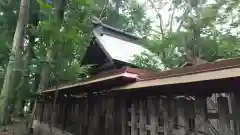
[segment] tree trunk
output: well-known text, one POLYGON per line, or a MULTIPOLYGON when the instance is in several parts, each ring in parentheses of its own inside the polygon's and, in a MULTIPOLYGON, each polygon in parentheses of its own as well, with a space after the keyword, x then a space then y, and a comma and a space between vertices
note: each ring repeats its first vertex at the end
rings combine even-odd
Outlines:
POLYGON ((25 100, 18 100, 18 102, 16 104, 17 115, 20 117, 23 117, 24 116, 24 112, 25 100))
MULTIPOLYGON (((32 33, 28 31, 29 42, 27 46, 24 51, 25 51, 23 58, 23 62, 24 64, 23 66, 25 70, 24 71, 24 77, 22 77, 22 79, 20 83, 19 88, 17 92, 19 93, 16 98, 17 98, 17 102, 15 107, 16 107, 15 109, 18 115, 19 116, 23 116, 24 114, 25 99, 26 98, 21 95, 23 95, 27 92, 30 92, 31 89, 30 89, 26 91, 24 87, 23 86, 27 84, 30 80, 29 73, 30 75, 29 67, 29 63, 31 59, 31 58, 36 57, 33 50, 33 47, 35 43, 35 39, 36 37, 35 33, 32 33)), ((38 16, 40 8, 38 2, 36 1, 31 1, 30 3, 30 7, 29 20, 30 28, 33 27, 34 27, 34 29, 38 26, 39 20, 39 16, 38 16)), ((37 90, 33 91, 36 92, 36 91, 37 90)))
POLYGON ((10 113, 10 108, 12 101, 15 88, 17 82, 19 78, 19 73, 21 73, 22 65, 23 50, 24 40, 24 34, 26 25, 28 20, 29 0, 22 0, 21 3, 18 20, 14 36, 13 41, 12 51, 12 55, 10 57, 8 65, 5 76, 4 83, 2 88, 1 97, 2 102, 1 115, 1 124, 5 124, 4 125, 9 123, 10 113))
MULTIPOLYGON (((52 49, 47 52, 47 59, 45 63, 44 61, 41 71, 40 76, 40 80, 38 88, 38 92, 42 92, 46 87, 48 85, 50 76, 49 76, 51 72, 51 68, 49 64, 50 62, 54 62, 60 50, 59 51, 59 47, 54 46, 52 49)), ((61 23, 64 19, 64 15, 65 7, 67 3, 67 0, 53 0, 54 10, 54 14, 55 18, 54 19, 59 22, 61 23)), ((32 130, 32 123, 34 119, 35 112, 36 110, 37 102, 36 99, 34 105, 31 120, 31 124, 30 122, 28 129, 29 127, 29 134, 32 130)), ((60 25, 59 30, 61 27, 60 25)))
MULTIPOLYGON (((41 78, 38 89, 38 92, 40 92, 46 88, 48 84, 49 80, 50 69, 50 65, 48 65, 52 62, 54 62, 59 52, 59 47, 54 46, 51 50, 50 49, 47 55, 47 58, 46 63, 45 61, 42 65, 41 75, 40 73, 41 78)), ((53 0, 54 8, 55 12, 54 16, 55 14, 55 20, 61 23, 63 21, 64 17, 64 12, 66 4, 66 1, 68 0, 53 0)), ((59 29, 61 28, 60 26, 59 29)))
MULTIPOLYGON (((40 76, 38 73, 34 75, 34 81, 32 85, 32 91, 33 93, 37 92, 38 88, 38 85, 40 80, 40 76)), ((29 112, 33 112, 34 104, 34 100, 31 100, 30 103, 28 112, 31 113, 29 112)))

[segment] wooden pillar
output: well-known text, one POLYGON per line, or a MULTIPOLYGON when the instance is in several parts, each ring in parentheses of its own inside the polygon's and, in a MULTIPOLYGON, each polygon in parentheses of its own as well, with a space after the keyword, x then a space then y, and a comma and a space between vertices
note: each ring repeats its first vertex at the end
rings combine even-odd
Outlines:
POLYGON ((122 100, 120 106, 121 104, 121 135, 129 135, 128 130, 128 124, 127 113, 128 115, 127 101, 126 100, 122 100))
POLYGON ((116 97, 114 107, 115 116, 114 114, 115 119, 114 117, 115 121, 114 123, 115 127, 115 135, 122 135, 121 132, 121 102, 122 98, 118 97, 116 97))
POLYGON ((43 106, 43 121, 41 122, 46 123, 46 103, 44 101, 43 106))
POLYGON ((93 106, 94 108, 93 103, 93 98, 94 100, 93 95, 93 93, 91 92, 89 92, 86 100, 87 104, 87 109, 85 113, 85 122, 84 135, 88 135, 89 129, 91 125, 91 118, 93 110, 93 106))
POLYGON ((179 129, 179 135, 185 135, 188 131, 188 124, 189 126, 188 122, 188 118, 186 114, 187 108, 186 109, 187 101, 184 99, 180 99, 177 101, 178 121, 179 126, 180 124, 179 129))
POLYGON ((91 111, 87 114, 89 115, 88 118, 89 116, 88 121, 88 135, 93 135, 94 130, 93 132, 94 120, 94 112, 95 108, 94 110, 95 106, 93 100, 91 102, 91 110, 90 108, 91 111))
POLYGON ((106 120, 106 135, 113 135, 115 131, 114 126, 114 114, 115 116, 114 112, 115 114, 114 110, 115 98, 112 98, 108 99, 107 105, 106 120))
POLYGON ((62 129, 64 132, 67 128, 68 124, 67 125, 68 120, 69 106, 70 108, 69 103, 67 100, 64 104, 63 116, 62 129))
POLYGON ((173 134, 173 130, 174 118, 175 118, 174 113, 175 109, 174 108, 174 99, 170 97, 168 98, 163 101, 164 115, 164 135, 171 135, 173 134))
POLYGON ((85 113, 83 113, 85 108, 84 107, 83 101, 85 100, 80 100, 79 104, 78 105, 78 109, 79 107, 78 111, 78 115, 79 129, 79 133, 77 134, 82 135, 84 120, 83 122, 84 118, 83 120, 84 114, 85 113))
POLYGON ((195 112, 196 116, 195 119, 196 127, 195 127, 197 131, 196 134, 197 135, 202 135, 209 134, 209 130, 207 114, 207 104, 206 97, 201 97, 196 96, 195 99, 195 112))
MULTIPOLYGON (((51 115, 50 120, 51 118, 51 126, 57 127, 56 126, 57 112, 58 111, 57 108, 58 110, 57 104, 58 106, 57 102, 58 98, 58 93, 59 95, 58 91, 56 92, 54 92, 54 98, 52 99, 54 99, 52 103, 52 108, 51 115)), ((50 128, 50 129, 52 133, 52 128, 50 128)))
POLYGON ((143 99, 139 101, 139 129, 140 135, 147 135, 146 124, 146 108, 147 110, 146 105, 146 99, 143 99))
POLYGON ((89 118, 88 123, 88 135, 93 135, 94 133, 93 134, 94 130, 93 132, 94 128, 93 130, 94 122, 94 115, 95 107, 94 102, 95 101, 91 100, 91 110, 88 115, 89 115, 88 118, 89 116, 88 120, 89 118))
POLYGON ((40 121, 39 117, 40 115, 40 107, 38 102, 36 102, 36 111, 35 116, 34 114, 35 119, 40 121))
POLYGON ((87 97, 85 100, 83 100, 80 106, 82 108, 80 108, 82 116, 81 117, 81 122, 82 120, 81 124, 82 122, 80 130, 81 134, 79 135, 87 135, 88 129, 88 119, 89 113, 88 115, 89 111, 89 108, 88 110, 89 106, 89 102, 87 101, 89 101, 87 97))
POLYGON ((150 130, 150 134, 153 135, 157 135, 158 133, 157 128, 158 126, 157 121, 156 110, 157 104, 156 106, 157 101, 156 103, 154 99, 149 99, 147 100, 148 104, 148 108, 150 112, 150 128, 151 126, 150 130))
POLYGON ((101 135, 105 135, 106 133, 105 134, 106 125, 106 121, 107 107, 106 103, 107 105, 107 103, 105 99, 103 98, 102 97, 101 107, 100 118, 99 125, 100 123, 99 127, 99 131, 100 130, 98 134, 101 135))
POLYGON ((137 124, 136 115, 136 109, 137 101, 135 100, 133 100, 131 106, 131 135, 137 135, 137 131, 136 122, 137 124))
POLYGON ((217 102, 218 100, 218 112, 219 118, 220 134, 223 135, 232 135, 230 124, 229 112, 228 99, 225 97, 218 97, 217 102))
MULTIPOLYGON (((90 135, 94 135, 99 134, 99 129, 98 129, 99 127, 98 122, 99 124, 100 116, 101 103, 100 99, 95 99, 94 102, 93 110, 91 120, 90 118, 91 123, 88 124, 90 124, 89 129, 90 127, 89 134, 90 135)), ((95 98, 97 98, 96 96, 95 98)))
POLYGON ((230 93, 231 103, 232 110, 233 122, 233 127, 234 135, 240 135, 240 92, 233 92, 235 93, 230 93))
POLYGON ((52 118, 53 116, 52 115, 53 109, 52 108, 53 104, 51 102, 49 103, 48 104, 48 115, 47 119, 50 130, 51 133, 52 131, 52 125, 53 127, 52 118))
POLYGON ((60 113, 60 105, 58 102, 56 105, 55 111, 56 110, 54 118, 54 121, 53 119, 54 123, 53 122, 54 126, 54 127, 58 128, 58 125, 60 113))

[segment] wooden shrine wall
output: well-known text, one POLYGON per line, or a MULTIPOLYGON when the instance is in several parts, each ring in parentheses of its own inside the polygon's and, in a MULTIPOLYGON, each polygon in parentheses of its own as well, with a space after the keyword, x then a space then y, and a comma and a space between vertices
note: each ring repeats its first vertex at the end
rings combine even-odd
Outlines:
POLYGON ((183 99, 156 97, 127 98, 123 96, 109 97, 98 96, 90 98, 80 99, 63 102, 57 102, 54 108, 52 103, 38 103, 37 108, 36 119, 53 127, 56 127, 62 130, 78 135, 234 135, 239 135, 239 122, 237 102, 234 103, 227 97, 218 96, 216 102, 217 109, 215 111, 208 111, 209 101, 210 98, 200 97, 194 97, 196 100, 188 99, 183 99), (229 106, 231 101, 231 107, 229 106))

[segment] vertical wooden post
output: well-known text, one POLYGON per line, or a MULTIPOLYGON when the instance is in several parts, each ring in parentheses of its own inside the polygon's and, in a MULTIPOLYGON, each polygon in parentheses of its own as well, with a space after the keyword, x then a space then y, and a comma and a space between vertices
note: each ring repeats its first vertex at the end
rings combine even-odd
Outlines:
POLYGON ((127 115, 128 111, 127 104, 126 100, 122 100, 121 105, 121 135, 129 135, 128 130, 128 122, 127 115))
POLYGON ((55 94, 54 95, 53 100, 54 98, 52 105, 51 118, 50 116, 51 121, 50 125, 51 123, 51 128, 50 129, 52 133, 52 127, 56 125, 56 120, 57 116, 56 118, 57 109, 57 105, 58 93, 59 95, 58 91, 53 93, 55 94))
POLYGON ((39 102, 41 110, 40 108, 40 122, 43 122, 44 120, 44 104, 41 102, 39 102))
POLYGON ((158 124, 157 123, 156 108, 157 105, 155 104, 158 102, 154 102, 154 99, 149 99, 147 100, 148 104, 148 108, 150 112, 150 126, 151 124, 150 133, 152 135, 157 135, 158 134, 157 129, 158 124))
POLYGON ((91 124, 91 117, 93 109, 93 93, 92 92, 88 92, 88 95, 86 100, 87 102, 87 109, 85 113, 85 123, 84 134, 87 135, 88 135, 89 127, 91 126, 90 122, 91 124))
POLYGON ((145 112, 146 108, 146 99, 143 99, 139 101, 139 129, 140 135, 147 135, 146 124, 146 112, 145 114, 146 110, 145 112))
POLYGON ((84 113, 86 108, 84 107, 86 106, 85 99, 84 99, 80 101, 79 108, 79 113, 80 127, 80 132, 79 130, 80 134, 81 135, 83 135, 84 130, 84 126, 85 120, 84 122, 85 118, 84 120, 85 114, 86 113, 84 113))
POLYGON ((84 119, 82 118, 84 117, 84 113, 83 113, 85 108, 84 107, 83 103, 81 103, 85 100, 80 100, 78 107, 79 108, 78 111, 78 119, 80 127, 79 128, 79 135, 82 135, 83 127, 84 120, 83 122, 84 119))
POLYGON ((104 98, 102 98, 101 107, 100 124, 99 122, 100 125, 99 126, 100 130, 98 134, 101 135, 105 135, 106 123, 106 107, 105 103, 106 105, 105 101, 106 102, 104 98))
POLYGON ((36 112, 34 117, 36 118, 34 119, 41 121, 39 119, 40 111, 40 107, 38 101, 36 104, 36 112))
POLYGON ((89 126, 89 135, 94 135, 99 134, 98 130, 99 131, 98 127, 99 129, 99 125, 98 124, 100 119, 98 118, 100 118, 100 114, 101 102, 100 98, 96 97, 95 96, 94 102, 92 116, 90 120, 91 122, 91 124, 89 123, 91 126, 89 126), (99 99, 96 99, 97 98, 99 99))
POLYGON ((164 135, 172 135, 173 133, 173 126, 174 118, 173 114, 174 108, 174 103, 173 98, 170 97, 168 98, 164 100, 163 100, 164 116, 164 135))
POLYGON ((47 116, 48 123, 47 123, 49 126, 50 132, 52 132, 52 125, 53 127, 52 118, 53 116, 52 115, 53 109, 52 108, 53 104, 51 102, 49 103, 48 104, 48 118, 47 116))
POLYGON ((218 100, 218 113, 219 117, 220 133, 222 135, 232 135, 230 124, 229 112, 228 99, 225 97, 218 97, 217 102, 218 100))
POLYGON ((86 98, 86 99, 81 102, 84 102, 80 105, 82 105, 81 109, 82 107, 82 114, 83 114, 81 118, 82 118, 82 124, 81 131, 81 135, 87 135, 88 129, 88 123, 89 111, 88 107, 89 109, 89 98, 88 100, 89 97, 86 98))
POLYGON ((92 101, 91 99, 91 110, 89 114, 88 129, 88 135, 93 135, 94 133, 94 127, 93 129, 94 125, 94 116, 96 109, 95 111, 96 106, 93 99, 92 101))
POLYGON ((123 100, 119 97, 116 97, 115 102, 114 108, 115 116, 114 114, 115 119, 114 117, 115 121, 115 124, 114 122, 115 128, 115 135, 122 135, 121 132, 121 100, 123 100))
POLYGON ((66 130, 68 125, 67 126, 68 118, 69 109, 70 109, 68 98, 64 104, 64 108, 63 112, 64 110, 63 115, 62 129, 63 132, 66 130))
POLYGON ((114 112, 115 114, 114 110, 115 98, 112 98, 108 99, 107 107, 106 120, 106 135, 113 135, 115 131, 114 126, 114 114, 115 116, 114 112))
POLYGON ((95 105, 96 104, 95 110, 94 113, 94 135, 100 134, 99 133, 101 129, 100 128, 100 124, 104 124, 102 123, 100 123, 101 109, 101 98, 100 98, 96 101, 95 105))
POLYGON ((234 135, 240 135, 240 92, 233 92, 235 93, 230 93, 231 103, 232 110, 233 122, 233 127, 234 135))
POLYGON ((186 107, 187 103, 186 105, 187 101, 184 99, 180 99, 177 101, 178 115, 178 122, 180 126, 179 129, 179 135, 184 135, 188 132, 188 128, 185 127, 189 127, 188 124, 189 126, 188 122, 188 119, 186 115, 186 111, 187 111, 186 109, 187 105, 186 107))
POLYGON ((196 96, 195 99, 195 112, 196 116, 195 119, 196 127, 195 127, 199 132, 196 133, 196 135, 202 135, 209 134, 209 130, 207 114, 207 104, 206 97, 204 97, 196 96))
POLYGON ((156 110, 158 118, 157 120, 159 128, 158 131, 160 132, 157 134, 162 135, 164 134, 164 114, 163 99, 161 98, 159 98, 157 102, 158 102, 157 105, 156 110))
POLYGON ((42 103, 43 107, 43 114, 42 118, 43 116, 43 121, 41 122, 45 123, 46 121, 46 103, 44 102, 42 103))
POLYGON ((131 106, 131 135, 137 135, 137 131, 136 122, 137 122, 136 119, 136 107, 137 101, 135 100, 133 100, 131 106))
POLYGON ((45 120, 45 124, 48 124, 48 103, 46 101, 45 106, 45 116, 44 114, 45 120))

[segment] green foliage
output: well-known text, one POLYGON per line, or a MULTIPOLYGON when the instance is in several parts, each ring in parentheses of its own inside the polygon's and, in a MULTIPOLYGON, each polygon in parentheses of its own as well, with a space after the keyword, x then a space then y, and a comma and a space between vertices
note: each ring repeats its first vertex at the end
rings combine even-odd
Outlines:
MULTIPOLYGON (((176 16, 175 21, 170 20, 168 25, 165 27, 176 25, 173 23, 179 23, 177 31, 170 31, 166 28, 162 28, 164 36, 161 34, 156 34, 148 41, 147 46, 151 51, 157 53, 165 67, 172 68, 180 66, 185 61, 191 61, 196 57, 200 57, 208 61, 214 61, 218 59, 223 59, 237 57, 239 56, 239 44, 240 46, 239 37, 239 10, 239 6, 238 1, 231 0, 227 2, 216 1, 216 3, 210 4, 206 3, 209 1, 184 1, 173 1, 174 8, 170 7, 168 11, 172 11, 172 16, 175 17, 174 10, 181 10, 185 13, 181 16, 176 16)), ((145 63, 149 63, 149 61, 142 60, 142 63, 137 61, 143 65, 145 63)), ((157 14, 164 15, 158 10, 162 8, 160 8, 155 10, 160 12, 157 14)), ((163 18, 157 18, 161 20, 163 18)), ((150 67, 155 65, 149 65, 150 67)), ((156 2, 154 4, 158 5, 156 2)))
POLYGON ((161 62, 160 63, 160 58, 155 55, 147 53, 148 52, 145 52, 141 53, 141 55, 138 55, 134 56, 134 60, 130 61, 133 63, 137 66, 141 68, 147 68, 155 70, 163 70, 164 68, 161 62))
MULTIPOLYGON (((114 27, 122 30, 129 33, 134 34, 141 36, 145 36, 149 34, 151 29, 151 24, 152 22, 150 18, 146 16, 146 10, 144 9, 144 5, 140 5, 136 0, 116 0, 115 3, 111 4, 109 4, 105 12, 102 17, 104 18, 105 16, 105 20, 103 20, 103 22, 114 27), (117 6, 115 5, 118 1, 119 5, 117 6)), ((97 1, 97 5, 96 9, 98 9, 99 13, 98 11, 99 15, 104 6, 105 2, 102 1, 104 0, 99 0, 101 1, 97 1)))

